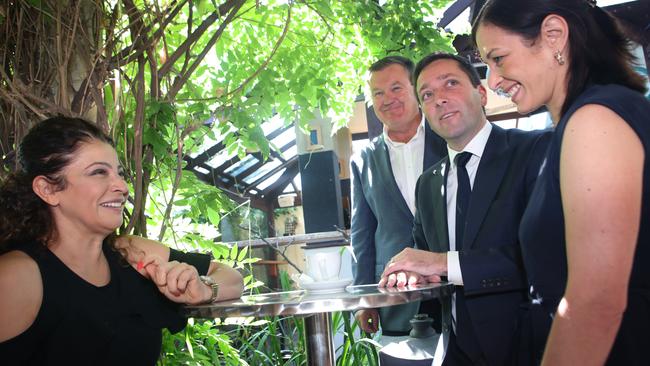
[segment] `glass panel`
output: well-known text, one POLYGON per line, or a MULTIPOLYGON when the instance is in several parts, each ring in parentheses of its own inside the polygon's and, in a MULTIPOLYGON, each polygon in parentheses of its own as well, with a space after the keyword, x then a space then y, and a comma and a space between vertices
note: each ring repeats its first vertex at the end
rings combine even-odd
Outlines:
POLYGON ((197 166, 193 168, 195 169, 194 170, 202 174, 208 174, 209 172, 208 170, 202 167, 198 166, 197 166))
POLYGON ((244 159, 235 164, 224 171, 224 173, 229 174, 235 177, 243 171, 247 169, 252 166, 258 162, 258 159, 256 158, 252 155, 247 155, 244 159))
POLYGON ((289 128, 271 141, 276 147, 280 148, 290 142, 296 140, 295 131, 293 128, 289 128))
POLYGON ((302 191, 301 176, 299 172, 294 178, 294 183, 299 191, 302 191))
POLYGON ((282 157, 286 160, 288 160, 295 156, 297 153, 297 145, 294 145, 282 153, 282 157))
POLYGON ((264 190, 279 179, 279 177, 283 174, 286 169, 281 169, 280 171, 273 175, 256 186, 258 190, 264 190))
POLYGON ((284 121, 280 118, 279 114, 277 114, 274 116, 269 120, 263 123, 262 123, 261 127, 265 135, 267 135, 276 130, 284 126, 284 121))
POLYGON ((254 172, 248 176, 243 179, 243 181, 247 184, 251 184, 257 179, 265 174, 269 172, 273 169, 281 165, 280 161, 276 159, 269 161, 262 166, 254 172))
POLYGON ((227 149, 223 149, 205 163, 212 167, 216 168, 222 165, 227 161, 235 157, 237 155, 234 151, 231 155, 227 153, 227 149))
MULTIPOLYGON (((291 183, 288 183, 287 185, 282 192, 283 194, 286 193, 296 193, 291 183)), ((300 178, 299 173, 293 180, 298 190, 301 190, 300 178)))

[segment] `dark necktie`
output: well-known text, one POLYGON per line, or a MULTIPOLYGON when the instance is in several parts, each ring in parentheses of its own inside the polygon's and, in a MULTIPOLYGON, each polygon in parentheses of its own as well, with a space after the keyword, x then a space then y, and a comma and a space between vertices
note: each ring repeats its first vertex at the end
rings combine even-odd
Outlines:
MULTIPOLYGON (((461 251, 462 247, 467 215, 471 193, 471 187, 466 165, 472 155, 470 152, 462 152, 457 155, 455 159, 458 185, 456 197, 456 227, 455 231, 456 243, 455 251, 461 251)), ((473 335, 473 330, 470 324, 470 317, 466 307, 463 289, 459 288, 456 292, 456 299, 455 303, 456 309, 456 335, 458 347, 471 358, 473 358, 480 354, 479 348, 473 335)))
POLYGON ((468 211, 471 192, 471 187, 468 173, 467 172, 466 165, 472 155, 470 152, 460 152, 455 158, 457 169, 457 177, 458 185, 456 197, 456 227, 455 231, 456 243, 456 250, 459 251, 462 249, 463 241, 463 236, 466 224, 467 211, 468 211))

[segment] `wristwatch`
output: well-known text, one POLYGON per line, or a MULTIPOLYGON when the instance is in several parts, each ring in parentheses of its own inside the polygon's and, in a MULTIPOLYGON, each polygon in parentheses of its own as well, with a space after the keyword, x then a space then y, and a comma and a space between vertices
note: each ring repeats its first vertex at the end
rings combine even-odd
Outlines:
POLYGON ((213 278, 209 276, 199 276, 200 280, 205 284, 211 287, 212 291, 212 294, 210 299, 209 300, 210 303, 214 302, 217 300, 219 289, 219 284, 215 282, 213 278))

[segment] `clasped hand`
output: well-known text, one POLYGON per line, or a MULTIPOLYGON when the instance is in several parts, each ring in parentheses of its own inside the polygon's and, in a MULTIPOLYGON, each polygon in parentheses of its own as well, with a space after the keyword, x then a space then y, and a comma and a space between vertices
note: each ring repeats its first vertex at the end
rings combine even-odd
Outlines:
POLYGON ((379 287, 391 287, 395 286, 400 287, 427 283, 440 282, 442 276, 447 275, 447 262, 446 253, 437 253, 411 248, 406 248, 392 258, 386 266, 378 284, 379 287))
POLYGON ((164 262, 155 257, 151 257, 139 263, 137 269, 139 273, 153 281, 161 293, 165 295, 168 299, 177 303, 183 303, 193 305, 202 303, 211 298, 212 294, 211 288, 203 283, 200 279, 196 268, 188 264, 175 261, 168 262, 164 262))

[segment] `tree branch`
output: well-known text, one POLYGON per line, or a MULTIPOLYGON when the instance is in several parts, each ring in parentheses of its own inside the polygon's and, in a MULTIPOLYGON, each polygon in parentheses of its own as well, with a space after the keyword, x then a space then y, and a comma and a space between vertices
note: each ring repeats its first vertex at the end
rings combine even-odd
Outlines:
POLYGON ((258 231, 252 228, 250 228, 239 226, 241 228, 246 230, 250 230, 256 237, 256 239, 262 240, 266 245, 272 249, 286 260, 288 264, 294 268, 299 274, 302 274, 303 272, 296 264, 287 257, 285 253, 276 246, 274 245, 264 238, 262 236, 258 231))
MULTIPOLYGON (((12 81, 2 68, 0 70, 0 75, 5 81, 7 85, 12 91, 15 98, 11 98, 11 94, 7 93, 4 89, 0 88, 0 91, 7 100, 12 101, 13 104, 18 105, 23 104, 41 119, 47 118, 47 113, 34 105, 25 98, 35 99, 38 102, 58 111, 67 112, 67 111, 52 103, 42 98, 33 95, 20 85, 20 81, 16 80, 16 82, 12 81)), ((69 113, 63 113, 67 115, 69 113)))
POLYGON ((173 203, 174 201, 175 195, 180 185, 182 176, 183 154, 183 145, 184 140, 179 128, 178 124, 176 124, 176 133, 178 137, 177 144, 177 163, 175 172, 175 176, 171 191, 171 195, 162 220, 162 223, 158 238, 158 241, 162 241, 167 227, 167 222, 171 215, 172 208, 174 207, 173 203))
POLYGON ((158 74, 160 78, 167 74, 176 61, 185 53, 189 51, 191 47, 207 30, 215 21, 227 13, 231 13, 233 8, 237 7, 238 10, 243 5, 243 1, 239 0, 229 0, 217 8, 219 9, 212 13, 205 19, 201 23, 173 53, 168 58, 158 71, 158 74))
MULTIPOLYGON (((194 1, 190 0, 190 5, 189 14, 187 22, 187 33, 190 34, 192 33, 193 21, 193 2, 194 1)), ((189 63, 191 56, 191 49, 189 48, 188 47, 185 53, 184 61, 182 67, 180 68, 181 72, 181 73, 185 73, 189 64, 189 63)))
POLYGON ((235 0, 236 2, 218 29, 208 42, 206 46, 196 58, 187 70, 187 71, 175 78, 174 82, 167 95, 168 100, 172 100, 189 78, 194 71, 199 65, 216 42, 221 36, 226 27, 232 20, 239 10, 244 5, 245 0, 235 0))
POLYGON ((136 110, 134 120, 134 136, 132 157, 135 163, 134 169, 136 174, 134 189, 134 207, 131 219, 128 224, 125 232, 130 234, 139 220, 140 214, 143 210, 143 205, 145 200, 143 194, 143 134, 144 130, 145 86, 144 73, 145 61, 143 56, 140 56, 138 63, 138 70, 135 82, 135 88, 136 110))
POLYGON ((63 5, 57 2, 56 9, 56 28, 55 40, 56 44, 57 68, 59 88, 58 89, 58 103, 69 110, 70 103, 67 91, 68 84, 67 69, 67 65, 64 59, 65 59, 63 41, 62 23, 61 8, 63 5))
POLYGON ((328 35, 334 33, 332 28, 330 24, 329 23, 329 19, 326 18, 322 13, 312 6, 309 2, 305 1, 301 1, 301 3, 305 4, 307 7, 313 11, 322 19, 326 26, 328 30, 328 32, 321 38, 320 42, 324 42, 328 35))
POLYGON ((255 78, 266 68, 273 57, 279 48, 286 36, 288 31, 291 19, 291 15, 292 3, 290 2, 288 6, 287 17, 283 31, 281 35, 275 44, 271 52, 264 62, 260 66, 256 71, 252 74, 237 88, 231 92, 226 94, 226 98, 233 97, 244 88, 244 86, 250 82, 255 78))
POLYGON ((142 20, 143 15, 142 14, 135 5, 132 0, 123 0, 123 4, 125 8, 129 21, 128 28, 131 34, 132 42, 131 44, 120 51, 117 55, 110 58, 107 69, 111 70, 125 64, 128 64, 138 59, 145 51, 149 42, 146 39, 146 34, 148 33, 149 27, 144 24, 142 20), (131 54, 134 50, 135 54, 131 54))

